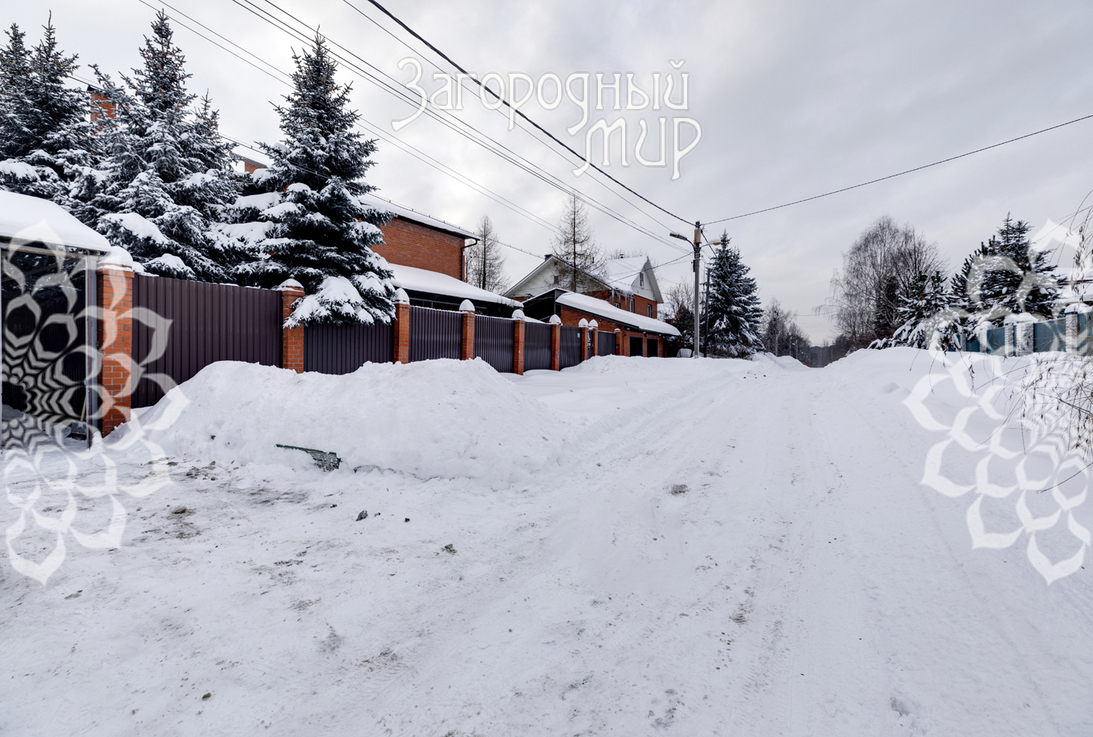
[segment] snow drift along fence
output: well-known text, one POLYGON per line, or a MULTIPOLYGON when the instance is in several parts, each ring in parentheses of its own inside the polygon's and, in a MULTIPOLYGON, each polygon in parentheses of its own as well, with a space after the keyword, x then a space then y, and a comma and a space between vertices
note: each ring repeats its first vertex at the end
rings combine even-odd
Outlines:
POLYGON ((551 328, 549 324, 538 322, 526 321, 524 370, 549 370, 551 366, 551 355, 552 345, 551 328))
POLYGON ((510 373, 514 371, 515 327, 515 321, 510 319, 483 316, 478 314, 475 318, 474 337, 474 354, 476 358, 481 358, 499 372, 510 373))
POLYGON ((423 307, 411 306, 410 311, 410 320, 411 328, 409 346, 409 358, 410 362, 446 358, 459 360, 461 356, 462 326, 462 313, 423 307))
POLYGON ((565 368, 577 365, 581 362, 581 353, 580 328, 567 326, 562 326, 560 340, 560 367, 565 368))
POLYGON ((394 361, 394 330, 390 324, 358 325, 340 325, 323 324, 306 327, 305 331, 304 370, 333 375, 352 373, 365 363, 389 363, 394 361))
MULTIPOLYGON (((132 343, 133 361, 142 367, 142 373, 165 374, 177 384, 188 380, 204 367, 216 361, 233 360, 277 366, 281 363, 281 328, 282 298, 279 292, 134 274, 133 279, 133 308, 147 308, 154 316, 150 324, 141 320, 139 311, 134 313, 132 343)), ((163 396, 163 388, 157 383, 142 377, 132 398, 132 408, 151 406, 163 396)))
POLYGON ((596 347, 597 349, 596 354, 600 356, 610 355, 614 355, 616 351, 616 335, 612 332, 598 331, 597 343, 596 347))

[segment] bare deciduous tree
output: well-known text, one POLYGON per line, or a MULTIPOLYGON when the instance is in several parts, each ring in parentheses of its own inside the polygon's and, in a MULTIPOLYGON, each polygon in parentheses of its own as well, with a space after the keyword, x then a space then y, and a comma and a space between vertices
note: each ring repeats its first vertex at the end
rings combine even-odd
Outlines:
POLYGON ((477 243, 467 250, 466 281, 483 289, 494 292, 502 292, 507 285, 504 270, 505 258, 501 250, 496 231, 488 215, 484 215, 476 230, 477 243))
POLYGON ((559 225, 559 233, 553 243, 552 252, 559 263, 558 282, 574 292, 579 292, 578 286, 591 283, 598 270, 601 253, 593 239, 584 203, 574 193, 566 202, 566 207, 559 225))
POLYGON ((891 217, 882 216, 859 237, 844 256, 843 267, 832 278, 832 297, 828 305, 840 330, 855 347, 862 347, 877 339, 890 338, 898 327, 897 314, 900 291, 906 290, 917 276, 945 270, 945 264, 935 244, 929 243, 909 225, 899 227, 891 217))

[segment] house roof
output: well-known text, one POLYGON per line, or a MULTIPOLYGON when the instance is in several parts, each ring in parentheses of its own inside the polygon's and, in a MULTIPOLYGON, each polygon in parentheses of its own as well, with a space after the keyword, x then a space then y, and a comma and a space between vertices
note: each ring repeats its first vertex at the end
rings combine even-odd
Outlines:
MULTIPOLYGON (((606 288, 630 297, 635 291, 634 285, 643 271, 647 276, 647 285, 657 303, 664 302, 656 280, 655 273, 647 256, 639 256, 604 260, 597 264, 597 269, 593 272, 589 272, 588 276, 603 284, 606 288)), ((534 269, 505 292, 506 296, 517 296, 528 291, 528 287, 546 271, 553 269, 555 263, 559 261, 554 255, 548 255, 534 269)))
POLYGON ((365 206, 388 212, 393 216, 453 234, 468 239, 478 239, 474 233, 447 222, 416 211, 410 208, 397 204, 371 193, 363 194, 357 199, 365 206))
POLYGON ((396 285, 408 291, 442 295, 460 299, 498 304, 516 308, 521 307, 520 303, 495 293, 484 290, 445 274, 418 268, 388 263, 388 268, 393 272, 396 285))
POLYGON ((600 317, 636 330, 671 336, 678 336, 679 332, 675 327, 659 320, 623 310, 615 307, 606 301, 589 295, 574 293, 567 290, 558 288, 536 296, 526 301, 524 305, 531 305, 536 302, 551 300, 556 303, 596 317, 600 317))
MULTIPOLYGON (((105 237, 85 225, 58 204, 39 198, 0 190, 0 238, 18 238, 28 241, 36 241, 104 254, 112 249, 105 237)), ((2 162, 9 166, 19 162, 2 162)))

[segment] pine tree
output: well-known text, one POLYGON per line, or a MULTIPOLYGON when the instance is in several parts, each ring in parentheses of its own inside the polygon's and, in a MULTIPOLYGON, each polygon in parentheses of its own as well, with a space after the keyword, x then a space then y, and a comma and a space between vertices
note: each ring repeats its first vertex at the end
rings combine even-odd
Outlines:
POLYGON ((144 63, 131 78, 123 76, 124 87, 114 85, 108 77, 99 73, 100 92, 116 105, 116 117, 105 122, 101 133, 108 156, 103 170, 107 181, 90 203, 102 213, 95 226, 113 242, 126 248, 147 271, 164 276, 209 281, 226 281, 231 260, 210 230, 221 209, 233 200, 239 189, 230 170, 230 146, 220 140, 216 128, 216 116, 206 98, 196 112, 190 106, 197 97, 186 90, 185 57, 173 41, 173 33, 166 15, 160 10, 152 24, 152 32, 140 52, 144 63))
POLYGON ((6 32, 8 39, 7 47, 0 49, 0 159, 15 159, 28 153, 34 148, 35 138, 30 117, 31 100, 30 91, 32 84, 31 74, 30 53, 25 45, 25 35, 14 22, 6 32))
POLYGON ((488 215, 484 215, 476 231, 477 243, 467 250, 466 281, 482 289, 500 293, 505 287, 504 263, 505 259, 492 222, 488 215))
POLYGON ((593 281, 599 269, 598 265, 601 257, 600 249, 595 244, 588 221, 585 205, 574 192, 567 201, 552 248, 552 252, 559 265, 555 273, 561 285, 573 292, 581 291, 580 287, 597 283, 593 281))
POLYGON ((707 303, 707 314, 703 319, 703 325, 708 331, 704 344, 708 354, 738 357, 748 356, 761 348, 760 327, 763 315, 754 278, 748 276, 750 269, 742 263, 738 249, 730 247, 727 233, 722 235, 721 246, 715 253, 709 268, 707 303))
POLYGON ((371 249, 383 239, 378 226, 386 222, 386 215, 361 204, 359 197, 375 189, 364 182, 376 144, 352 129, 360 114, 349 108, 349 86, 335 82, 336 65, 325 40, 317 35, 310 49, 294 57, 293 91, 285 97, 286 106, 276 106, 285 140, 263 148, 273 161, 269 168, 258 171, 253 180, 262 193, 241 198, 234 208, 236 222, 252 227, 248 239, 253 260, 236 270, 243 282, 272 287, 290 278, 299 281, 309 295, 298 305, 287 325, 323 322, 387 322, 392 318, 394 288, 386 262, 371 249))

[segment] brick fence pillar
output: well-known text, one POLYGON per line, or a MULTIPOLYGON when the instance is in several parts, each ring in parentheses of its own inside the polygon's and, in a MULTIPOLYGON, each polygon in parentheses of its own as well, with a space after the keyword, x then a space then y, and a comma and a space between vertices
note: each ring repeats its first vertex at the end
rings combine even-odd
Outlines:
POLYGON ((589 333, 587 320, 582 317, 579 323, 580 339, 581 343, 580 360, 582 362, 587 361, 589 357, 588 344, 588 335, 589 333))
POLYGON ((461 360, 474 360, 475 324, 475 316, 474 305, 468 300, 464 300, 459 307, 462 314, 462 327, 461 360))
POLYGON ((524 361, 526 333, 526 326, 524 313, 520 308, 513 311, 514 331, 514 343, 513 372, 517 375, 522 375, 524 372, 524 361))
POLYGON ((1004 357, 1012 357, 1016 355, 1016 342, 1015 338, 1016 334, 1015 326, 1012 322, 1003 326, 1004 334, 1004 357))
POLYGON ((101 311, 99 343, 102 355, 102 408, 101 432, 104 437, 131 418, 132 395, 135 390, 133 366, 132 344, 133 272, 130 267, 118 265, 101 266, 98 271, 98 301, 101 311))
POLYGON ((1015 355, 1020 356, 1029 355, 1034 352, 1034 323, 1028 322, 1022 322, 1015 325, 1015 355))
POLYGON ((304 297, 305 292, 301 284, 295 280, 289 279, 276 288, 282 293, 282 356, 281 367, 301 374, 304 370, 304 353, 305 327, 286 328, 285 325, 292 314, 295 302, 304 297))
POLYGON ((410 305, 407 293, 401 288, 396 291, 395 300, 395 319, 393 327, 393 362, 405 364, 409 362, 410 326, 410 305))
POLYGON ((648 334, 643 332, 642 337, 642 357, 648 357, 648 334))
POLYGON ((589 323, 589 341, 590 345, 589 349, 590 357, 594 357, 598 355, 599 348, 598 329, 598 322, 592 319, 589 323))
POLYGON ((551 333, 551 370, 556 371, 560 371, 560 348, 561 326, 561 321, 560 317, 556 315, 552 315, 550 319, 551 333))
POLYGON ((616 341, 616 347, 615 354, 619 356, 625 356, 626 354, 624 350, 624 335, 619 327, 614 330, 616 341))

